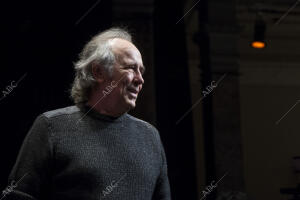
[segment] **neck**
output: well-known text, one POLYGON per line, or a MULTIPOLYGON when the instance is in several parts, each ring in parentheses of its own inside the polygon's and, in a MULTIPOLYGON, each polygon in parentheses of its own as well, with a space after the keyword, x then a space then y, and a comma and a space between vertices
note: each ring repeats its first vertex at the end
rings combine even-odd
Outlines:
POLYGON ((87 103, 88 107, 89 106, 98 112, 98 113, 114 117, 118 117, 127 112, 129 110, 125 110, 119 109, 120 104, 114 103, 115 101, 109 96, 111 95, 104 96, 101 91, 97 91, 99 92, 93 92, 90 97, 87 103))

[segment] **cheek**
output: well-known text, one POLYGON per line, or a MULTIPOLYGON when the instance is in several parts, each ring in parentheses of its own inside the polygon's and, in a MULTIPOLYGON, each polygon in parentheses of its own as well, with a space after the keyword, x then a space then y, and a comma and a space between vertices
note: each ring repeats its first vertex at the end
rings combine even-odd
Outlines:
POLYGON ((124 94, 128 91, 126 91, 128 86, 130 86, 132 81, 133 81, 134 76, 133 73, 125 73, 127 74, 123 74, 122 77, 118 80, 120 80, 117 88, 115 88, 119 90, 117 91, 121 93, 124 94))
POLYGON ((127 82, 132 82, 132 81, 134 78, 134 73, 133 72, 129 72, 131 73, 128 73, 124 76, 127 76, 125 78, 129 81, 127 82))
POLYGON ((122 82, 123 82, 124 87, 126 87, 132 84, 130 83, 133 81, 134 77, 133 73, 128 73, 126 74, 125 74, 122 82))

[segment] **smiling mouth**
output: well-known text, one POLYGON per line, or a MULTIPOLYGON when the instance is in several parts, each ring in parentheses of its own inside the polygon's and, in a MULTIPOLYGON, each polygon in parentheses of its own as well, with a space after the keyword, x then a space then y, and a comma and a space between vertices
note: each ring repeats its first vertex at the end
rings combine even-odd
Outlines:
POLYGON ((139 92, 137 90, 130 88, 127 89, 127 90, 131 96, 135 97, 136 99, 137 97, 139 92))

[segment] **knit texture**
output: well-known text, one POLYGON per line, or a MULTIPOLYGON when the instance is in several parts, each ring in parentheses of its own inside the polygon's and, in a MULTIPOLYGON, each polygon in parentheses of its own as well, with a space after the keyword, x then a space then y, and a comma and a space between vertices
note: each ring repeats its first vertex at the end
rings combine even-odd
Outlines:
POLYGON ((126 113, 118 117, 103 115, 86 106, 81 107, 72 106, 47 112, 38 116, 23 143, 16 162, 9 177, 9 185, 14 180, 16 184, 13 191, 6 195, 5 199, 47 200, 100 200, 104 199, 123 200, 171 200, 169 181, 168 182, 166 158, 158 131, 153 126, 126 113))

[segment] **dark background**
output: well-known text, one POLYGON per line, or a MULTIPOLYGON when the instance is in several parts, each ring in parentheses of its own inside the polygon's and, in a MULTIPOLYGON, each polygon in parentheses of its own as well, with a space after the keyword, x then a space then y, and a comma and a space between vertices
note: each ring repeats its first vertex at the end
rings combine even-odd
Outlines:
MULTIPOLYGON (((293 64, 299 64, 298 49, 290 49, 288 44, 299 43, 299 37, 282 34, 273 36, 269 25, 267 31, 268 40, 273 39, 277 41, 277 45, 268 44, 267 50, 252 50, 249 43, 252 37, 255 17, 258 6, 267 18, 267 24, 272 26, 296 1, 229 1, 225 3, 220 1, 157 1, 113 1, 103 0, 98 2, 93 0, 79 1, 14 1, 1 3, 1 55, 0 82, 1 96, 12 81, 16 81, 25 76, 15 89, 0 101, 1 123, 0 149, 1 155, 0 188, 8 186, 7 179, 12 168, 23 140, 37 115, 43 112, 71 105, 69 90, 74 76, 73 63, 78 59, 78 55, 85 43, 94 35, 112 26, 126 27, 133 33, 137 47, 141 50, 147 69, 145 81, 149 81, 132 114, 155 125, 160 132, 167 156, 172 196, 174 200, 201 199, 203 190, 213 181, 217 182, 224 174, 228 173, 216 189, 206 197, 212 200, 226 191, 247 193, 247 197, 241 197, 236 199, 287 199, 280 192, 280 188, 285 187, 295 188, 298 181, 291 165, 290 172, 283 172, 286 168, 276 167, 276 161, 291 162, 293 156, 299 156, 299 148, 293 148, 288 155, 281 154, 272 160, 275 155, 269 154, 265 159, 271 162, 261 163, 261 166, 270 165, 268 173, 273 174, 279 173, 279 177, 289 177, 283 180, 263 180, 271 182, 278 181, 277 185, 260 184, 259 174, 263 174, 266 168, 257 168, 251 171, 247 163, 254 161, 259 162, 249 146, 256 148, 254 143, 245 139, 248 132, 258 132, 262 125, 253 123, 249 127, 246 115, 253 109, 260 109, 254 105, 262 102, 268 105, 268 98, 275 99, 280 95, 283 101, 272 104, 277 111, 272 123, 279 119, 297 100, 298 85, 297 78, 300 71, 288 71, 281 79, 284 83, 292 74, 296 81, 288 85, 284 85, 279 89, 272 85, 278 96, 262 96, 265 92, 259 89, 269 84, 263 82, 250 89, 246 83, 249 78, 240 67, 245 63, 269 61, 282 56, 284 66, 287 60, 293 60, 293 64), (200 99, 207 85, 220 79, 223 75, 227 75, 214 94, 210 94, 199 103, 200 108, 188 114, 179 124, 177 120, 200 99), (294 54, 288 57, 282 52, 291 50, 294 54), (190 70, 193 64, 198 69, 197 74, 190 70), (256 97, 249 95, 254 93, 258 92, 256 97), (197 80, 198 84, 194 84, 193 80, 197 80), (178 22, 188 11, 187 15, 178 22)), ((278 31, 293 30, 297 33, 300 20, 299 10, 296 6, 278 31)), ((298 132, 297 118, 299 112, 296 108, 290 118, 293 123, 281 124, 282 135, 287 128, 292 132, 298 132)), ((272 141, 273 137, 254 134, 252 141, 272 141)), ((274 146, 285 137, 294 141, 300 138, 290 134, 276 139, 274 146)), ((267 142, 257 147, 261 153, 270 146, 267 142)), ((285 142, 280 148, 289 148, 289 143, 285 142)), ((256 75, 248 80, 256 80, 256 75)), ((256 117, 252 115, 254 122, 256 117)))

